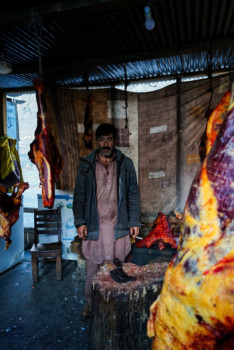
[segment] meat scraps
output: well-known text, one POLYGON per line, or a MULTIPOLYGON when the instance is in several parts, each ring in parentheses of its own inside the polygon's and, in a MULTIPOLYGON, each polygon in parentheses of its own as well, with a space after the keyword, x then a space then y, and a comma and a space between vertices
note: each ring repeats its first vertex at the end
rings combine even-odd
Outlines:
POLYGON ((37 120, 37 127, 35 131, 35 137, 34 141, 30 145, 30 151, 27 153, 30 159, 37 167, 39 171, 40 184, 42 189, 42 199, 44 207, 53 208, 54 204, 55 192, 55 181, 59 181, 59 174, 61 173, 63 165, 63 161, 60 154, 57 146, 53 137, 51 133, 48 114, 44 94, 44 85, 42 79, 34 79, 34 88, 36 92, 37 103, 38 107, 37 120))
POLYGON ((108 290, 108 294, 109 293, 116 291, 120 293, 125 290, 137 290, 139 294, 139 292, 144 293, 145 286, 150 284, 150 283, 163 278, 165 271, 168 265, 168 262, 156 263, 148 264, 143 266, 139 266, 135 264, 131 263, 124 263, 122 267, 124 272, 129 276, 135 277, 133 281, 128 284, 124 283, 119 283, 113 280, 110 275, 110 270, 116 269, 116 265, 112 261, 106 260, 100 265, 100 269, 95 276, 92 281, 92 285, 98 284, 100 287, 100 293, 105 294, 108 290))
POLYGON ((171 246, 173 248, 177 248, 177 243, 172 232, 168 219, 167 215, 166 215, 161 212, 159 212, 157 217, 154 222, 151 230, 147 236, 140 241, 135 243, 138 248, 146 247, 148 248, 153 245, 157 245, 160 250, 164 249, 167 245, 171 246))
POLYGON ((11 234, 11 228, 17 221, 19 217, 19 212, 21 204, 21 198, 22 194, 25 190, 29 188, 29 183, 16 183, 12 193, 10 197, 7 193, 7 189, 0 183, 0 237, 5 239, 5 249, 7 250, 12 242, 10 238, 11 234))
POLYGON ((170 263, 166 272, 162 291, 158 299, 150 306, 151 313, 148 323, 148 336, 154 337, 152 349, 171 349, 175 350, 184 349, 204 349, 208 350, 225 349, 233 349, 234 341, 234 233, 233 225, 234 221, 234 121, 234 104, 226 116, 222 124, 216 139, 211 140, 212 146, 194 180, 185 206, 183 220, 183 228, 178 251, 170 263))

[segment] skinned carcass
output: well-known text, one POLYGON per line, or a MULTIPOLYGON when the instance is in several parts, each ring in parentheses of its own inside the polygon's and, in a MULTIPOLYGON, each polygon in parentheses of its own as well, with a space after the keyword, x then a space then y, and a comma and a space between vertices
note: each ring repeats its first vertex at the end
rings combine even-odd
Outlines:
POLYGON ((212 136, 216 133, 211 133, 212 139, 207 148, 207 156, 204 161, 201 168, 195 177, 191 187, 184 211, 183 222, 183 227, 177 254, 172 260, 166 272, 162 292, 156 301, 150 307, 151 314, 148 323, 148 336, 153 337, 153 344, 152 349, 163 350, 169 349, 178 350, 183 349, 230 350, 234 348, 234 233, 233 225, 234 219, 234 104, 221 125, 216 141, 212 136))
POLYGON ((0 184, 0 237, 5 239, 5 249, 8 249, 11 243, 11 238, 10 240, 11 232, 11 227, 15 224, 19 217, 19 212, 21 204, 21 198, 22 194, 25 190, 29 188, 29 184, 23 182, 14 184, 13 192, 10 197, 7 193, 6 187, 0 184))
POLYGON ((209 152, 216 138, 221 126, 224 119, 228 111, 229 105, 230 104, 231 92, 229 89, 223 96, 219 104, 217 105, 213 111, 210 107, 206 112, 205 116, 208 120, 205 132, 202 136, 201 141, 199 148, 199 153, 201 162, 203 162, 206 156, 209 152))
POLYGON ((229 89, 223 96, 220 102, 213 111, 210 116, 207 123, 206 134, 207 139, 206 144, 206 154, 208 154, 214 142, 215 141, 221 126, 225 117, 228 112, 229 105, 230 105, 231 92, 229 89))
POLYGON ((38 108, 37 119, 37 127, 35 131, 35 137, 34 141, 30 145, 30 150, 28 153, 30 160, 36 165, 39 172, 40 183, 42 190, 42 199, 44 207, 53 208, 55 195, 55 181, 59 181, 59 176, 62 170, 63 165, 63 161, 60 154, 57 146, 51 132, 49 123, 49 119, 47 113, 47 109, 44 96, 44 85, 42 79, 36 79, 34 82, 34 88, 36 91, 36 95, 38 108))

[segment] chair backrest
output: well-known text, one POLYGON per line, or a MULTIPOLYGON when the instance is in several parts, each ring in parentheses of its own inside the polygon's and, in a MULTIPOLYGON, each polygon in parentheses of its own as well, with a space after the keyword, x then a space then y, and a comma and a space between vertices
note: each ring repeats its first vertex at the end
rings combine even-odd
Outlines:
POLYGON ((35 209, 34 212, 34 242, 36 245, 39 241, 39 237, 40 235, 44 235, 50 241, 48 237, 50 235, 54 242, 57 235, 57 241, 61 243, 61 212, 60 208, 56 208, 58 209, 35 209))

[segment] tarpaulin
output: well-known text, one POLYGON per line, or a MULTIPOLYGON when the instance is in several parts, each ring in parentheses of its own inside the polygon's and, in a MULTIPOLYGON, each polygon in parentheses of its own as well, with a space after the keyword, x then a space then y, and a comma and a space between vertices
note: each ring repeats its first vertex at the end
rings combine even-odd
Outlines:
POLYGON ((0 137, 0 183, 2 183, 8 190, 10 192, 12 191, 11 187, 16 183, 19 182, 23 182, 22 169, 21 171, 20 161, 17 149, 16 148, 16 140, 11 138, 11 137, 5 135, 5 136, 0 137))
MULTIPOLYGON (((192 181, 201 164, 199 153, 199 146, 206 127, 207 120, 206 115, 206 111, 209 106, 211 94, 209 90, 210 86, 210 81, 206 79, 199 80, 174 84, 157 91, 139 94, 138 112, 139 132, 139 179, 142 207, 142 217, 144 222, 153 222, 158 212, 162 211, 166 214, 172 210, 176 210, 182 214, 184 207, 192 181)), ((223 95, 230 87, 231 82, 229 76, 218 76, 212 79, 213 93, 210 108, 214 109, 219 102, 223 95)))

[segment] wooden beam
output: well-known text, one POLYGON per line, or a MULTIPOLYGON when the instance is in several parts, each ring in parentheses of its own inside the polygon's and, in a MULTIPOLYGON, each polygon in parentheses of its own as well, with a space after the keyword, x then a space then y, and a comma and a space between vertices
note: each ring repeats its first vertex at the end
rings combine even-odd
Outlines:
MULTIPOLYGON (((140 83, 159 82, 172 80, 176 80, 178 77, 183 78, 202 77, 207 78, 206 72, 202 71, 197 71, 197 72, 174 75, 169 75, 157 76, 149 78, 143 78, 129 79, 127 83, 140 83)), ((109 79, 105 81, 96 81, 89 83, 89 87, 114 87, 117 85, 122 85, 125 83, 124 80, 119 79, 114 81, 109 79)), ((11 88, 1 89, 0 92, 11 93, 32 92, 32 87, 28 87, 18 88, 11 88)), ((76 83, 61 86, 57 85, 55 86, 62 88, 86 88, 86 86, 83 82, 75 84, 76 83)), ((231 69, 223 69, 213 70, 213 74, 229 74, 234 71, 234 69, 230 70, 231 69)), ((51 81, 47 81, 48 85, 56 85, 51 81)))
POLYGON ((0 136, 5 136, 3 135, 7 133, 6 113, 6 94, 4 92, 0 92, 0 136))
POLYGON ((23 209, 24 213, 34 213, 34 209, 37 209, 33 207, 24 207, 23 209))
POLYGON ((28 86, 28 87, 15 88, 1 89, 0 90, 0 94, 3 93, 12 93, 12 94, 21 92, 24 93, 29 93, 36 92, 34 91, 32 86, 28 86))
MULTIPOLYGON (((16 10, 5 11, 1 9, 0 20, 1 26, 17 23, 28 20, 34 15, 55 17, 56 16, 61 16, 69 14, 69 11, 73 13, 78 12, 81 14, 88 13, 96 13, 96 15, 101 14, 105 11, 111 11, 109 12, 124 10, 131 7, 141 6, 139 5, 146 6, 146 0, 75 0, 69 0, 67 1, 62 1, 54 3, 49 3, 37 6, 33 6, 33 2, 29 5, 19 7, 21 8, 16 8, 16 10)), ((150 3, 159 2, 164 0, 151 0, 150 3)), ((11 8, 9 4, 8 9, 11 8)))
POLYGON ((181 107, 181 78, 177 78, 177 83, 176 81, 177 89, 177 133, 176 154, 176 196, 177 194, 176 201, 176 208, 180 213, 181 211, 180 205, 181 195, 181 140, 182 128, 181 107))
MULTIPOLYGON (((98 66, 102 66, 114 64, 119 64, 131 62, 143 61, 149 59, 154 59, 163 58, 180 55, 193 53, 205 51, 209 48, 212 47, 213 50, 227 47, 234 47, 234 37, 229 38, 217 40, 191 45, 172 48, 174 47, 158 50, 140 52, 136 52, 120 55, 102 57, 88 58, 84 60, 79 60, 79 59, 70 61, 68 60, 65 65, 64 62, 50 62, 45 60, 43 64, 43 72, 51 75, 51 73, 75 71, 82 70, 89 68, 98 66)), ((37 72, 38 68, 38 64, 21 64, 17 65, 13 65, 13 74, 19 74, 32 73, 37 72)))

